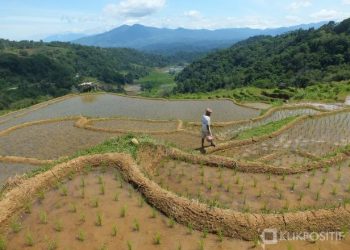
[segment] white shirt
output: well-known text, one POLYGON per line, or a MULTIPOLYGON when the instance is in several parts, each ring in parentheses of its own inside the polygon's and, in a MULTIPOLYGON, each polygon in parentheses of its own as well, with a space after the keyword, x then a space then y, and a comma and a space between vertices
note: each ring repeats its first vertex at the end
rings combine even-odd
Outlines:
POLYGON ((202 130, 204 131, 208 131, 207 126, 211 126, 210 125, 211 120, 210 117, 204 114, 202 117, 202 130))

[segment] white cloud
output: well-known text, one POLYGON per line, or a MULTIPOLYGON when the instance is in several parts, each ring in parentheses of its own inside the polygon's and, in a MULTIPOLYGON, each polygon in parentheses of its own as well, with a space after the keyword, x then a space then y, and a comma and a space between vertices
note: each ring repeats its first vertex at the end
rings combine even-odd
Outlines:
POLYGON ((184 14, 184 16, 191 18, 198 19, 202 17, 201 13, 199 11, 195 10, 189 10, 191 11, 186 11, 184 14))
POLYGON ((342 14, 342 13, 337 12, 336 10, 323 9, 319 11, 311 14, 310 17, 311 17, 318 20, 335 20, 341 18, 342 14))
POLYGON ((109 4, 104 8, 104 12, 109 15, 112 16, 136 17, 141 17, 148 16, 158 11, 164 7, 166 2, 166 0, 124 0, 116 4, 109 4))
POLYGON ((297 0, 299 1, 295 1, 290 4, 287 8, 287 9, 292 10, 297 10, 299 9, 308 7, 312 5, 311 1, 309 0, 297 0))
POLYGON ((342 0, 342 3, 346 5, 350 5, 350 0, 342 0))

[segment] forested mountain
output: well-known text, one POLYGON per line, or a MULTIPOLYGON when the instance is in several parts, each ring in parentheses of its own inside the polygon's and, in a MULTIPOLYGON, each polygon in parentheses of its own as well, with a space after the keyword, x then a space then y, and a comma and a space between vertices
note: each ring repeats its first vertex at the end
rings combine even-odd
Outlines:
POLYGON ((103 47, 122 47, 133 48, 145 51, 165 55, 178 56, 180 51, 183 55, 190 56, 195 53, 201 53, 210 51, 219 48, 225 48, 229 47, 234 43, 248 38, 252 36, 261 35, 276 35, 298 29, 307 29, 311 27, 319 27, 324 23, 316 23, 314 24, 307 24, 295 26, 270 29, 233 28, 229 29, 219 29, 215 30, 199 29, 186 29, 182 28, 174 29, 149 27, 137 24, 132 26, 124 25, 107 32, 100 34, 86 37, 75 40, 74 42, 79 44, 103 47))
POLYGON ((288 86, 304 87, 313 83, 320 82, 340 81, 341 80, 350 79, 350 18, 338 24, 331 22, 318 29, 300 30, 274 37, 270 36, 260 36, 254 37, 236 44, 231 47, 209 55, 203 59, 193 63, 184 69, 177 77, 177 86, 176 91, 184 93, 191 92, 203 92, 226 88, 232 88, 251 85, 262 87, 274 87, 279 85, 288 86))
POLYGON ((103 82, 120 86, 142 76, 145 76, 149 71, 150 67, 161 66, 165 65, 166 60, 159 56, 145 54, 132 49, 106 49, 77 45, 66 43, 48 43, 28 41, 15 42, 6 40, 0 40, 0 109, 17 108, 35 102, 40 98, 55 97, 69 93, 75 86, 87 77, 91 77, 103 82))

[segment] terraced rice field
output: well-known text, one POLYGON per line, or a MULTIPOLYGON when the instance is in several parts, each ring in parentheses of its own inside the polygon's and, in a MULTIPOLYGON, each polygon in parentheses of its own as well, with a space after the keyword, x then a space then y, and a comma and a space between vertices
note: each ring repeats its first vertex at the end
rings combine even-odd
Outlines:
POLYGON ((294 107, 272 109, 259 118, 259 110, 236 105, 227 100, 213 101, 159 101, 103 94, 68 97, 32 107, 0 118, 0 183, 2 187, 0 199, 0 249, 175 249, 339 249, 344 250, 350 248, 350 239, 346 234, 350 225, 350 148, 350 110, 326 112, 307 107, 294 107), (274 228, 280 232, 298 233, 303 232, 339 232, 343 237, 338 240, 281 241, 274 245, 264 245, 260 235, 263 229, 274 228), (219 123, 215 130, 222 139, 215 148, 207 148, 207 154, 202 155, 198 149, 201 140, 197 125, 188 122, 199 120, 203 111, 208 105, 217 111, 213 119, 219 123), (272 134, 245 140, 230 140, 244 131, 293 116, 299 116, 296 120, 272 134), (139 142, 130 142, 134 136, 139 142))

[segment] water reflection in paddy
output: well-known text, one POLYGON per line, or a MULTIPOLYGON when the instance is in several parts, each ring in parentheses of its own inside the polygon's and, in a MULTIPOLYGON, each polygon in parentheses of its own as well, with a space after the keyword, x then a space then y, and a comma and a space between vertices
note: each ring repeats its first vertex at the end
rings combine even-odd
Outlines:
POLYGON ((228 100, 202 100, 194 101, 190 100, 186 101, 171 101, 143 99, 133 98, 108 94, 98 94, 100 95, 77 96, 47 106, 19 117, 12 119, 4 124, 0 124, 0 130, 8 128, 12 126, 26 122, 44 119, 50 119, 60 117, 83 115, 93 117, 107 117, 120 116, 144 119, 179 119, 189 121, 199 121, 205 108, 210 107, 214 110, 213 118, 216 121, 224 121, 248 119, 259 116, 260 111, 255 109, 240 106, 235 104, 228 100))

